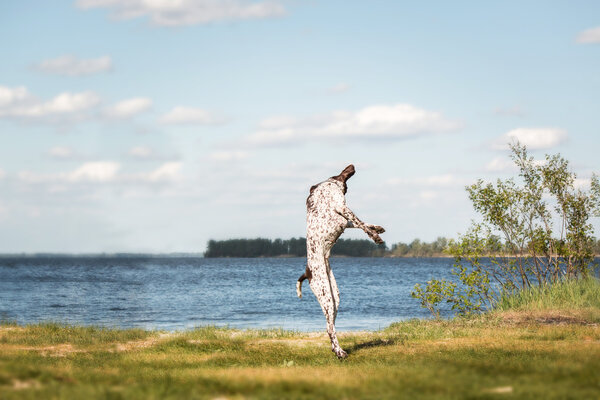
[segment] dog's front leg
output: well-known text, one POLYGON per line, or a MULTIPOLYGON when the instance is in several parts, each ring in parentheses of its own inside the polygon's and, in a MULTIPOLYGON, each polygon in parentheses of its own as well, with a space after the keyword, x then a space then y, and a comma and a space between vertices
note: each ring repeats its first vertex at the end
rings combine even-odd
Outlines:
MULTIPOLYGON (((378 225, 368 224, 365 223, 366 226, 370 229, 374 231, 379 234, 381 234, 385 232, 385 229, 382 227, 378 225)), ((351 221, 350 221, 348 219, 346 227, 346 229, 351 228, 360 228, 355 226, 354 225, 351 221)))
POLYGON ((383 233, 385 231, 382 227, 374 225, 367 225, 358 218, 347 206, 343 206, 340 210, 337 210, 337 212, 349 221, 347 222, 352 224, 352 226, 363 230, 374 242, 380 244, 384 241, 380 238, 379 233, 383 233))

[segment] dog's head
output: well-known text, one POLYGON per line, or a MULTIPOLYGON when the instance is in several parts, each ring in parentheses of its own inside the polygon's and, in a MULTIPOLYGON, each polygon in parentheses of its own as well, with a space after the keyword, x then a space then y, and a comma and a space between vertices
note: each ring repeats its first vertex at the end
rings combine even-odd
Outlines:
MULTIPOLYGON (((346 182, 350 177, 354 175, 355 171, 354 166, 350 163, 339 175, 329 178, 341 182, 343 186, 343 193, 346 194, 347 190, 347 186, 346 182)), ((311 186, 309 195, 307 199, 307 206, 308 208, 312 207, 311 197, 313 193, 319 184, 311 186)))
POLYGON ((343 193, 346 194, 347 190, 347 186, 346 181, 355 174, 355 169, 353 165, 354 164, 349 164, 339 175, 331 177, 331 179, 337 180, 343 184, 343 193))

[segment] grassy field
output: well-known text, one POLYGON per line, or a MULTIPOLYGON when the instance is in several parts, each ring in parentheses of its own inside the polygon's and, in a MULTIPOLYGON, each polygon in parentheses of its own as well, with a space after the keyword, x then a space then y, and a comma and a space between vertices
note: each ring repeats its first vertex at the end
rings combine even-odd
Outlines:
POLYGON ((593 303, 584 303, 573 309, 568 301, 561 306, 551 301, 529 307, 526 299, 517 307, 473 318, 436 321, 413 320, 394 324, 381 332, 341 333, 341 343, 349 354, 348 360, 338 361, 330 350, 328 338, 322 333, 301 333, 278 330, 252 330, 244 331, 206 327, 176 333, 108 329, 45 324, 23 326, 7 323, 0 325, 0 399, 26 398, 103 399, 137 398, 142 399, 174 398, 223 399, 263 398, 308 399, 316 398, 337 399, 422 399, 520 398, 537 399, 600 399, 600 308, 593 303))

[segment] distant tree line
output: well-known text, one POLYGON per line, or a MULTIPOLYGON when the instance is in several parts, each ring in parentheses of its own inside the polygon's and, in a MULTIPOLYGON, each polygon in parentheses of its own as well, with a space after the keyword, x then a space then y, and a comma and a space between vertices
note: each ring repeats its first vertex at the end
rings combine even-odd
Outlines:
POLYGON ((207 246, 207 250, 204 255, 206 257, 265 257, 288 256, 306 256, 306 238, 293 238, 288 240, 276 239, 273 240, 265 238, 256 238, 254 239, 233 239, 217 241, 215 240, 210 240, 207 246))
MULTIPOLYGON (((432 243, 422 242, 418 239, 413 240, 410 244, 400 242, 393 245, 386 255, 394 257, 427 257, 450 256, 448 249, 450 242, 449 238, 439 237, 432 243)), ((483 256, 500 255, 511 255, 511 249, 502 240, 500 236, 496 235, 490 235, 482 246, 481 251, 483 256)), ((600 240, 594 240, 591 247, 595 256, 600 256, 600 240)), ((534 249, 540 247, 540 243, 536 243, 536 241, 529 241, 526 246, 532 254, 534 249)))
POLYGON ((446 255, 443 253, 449 242, 449 240, 443 237, 439 237, 431 243, 423 242, 419 239, 415 239, 409 243, 400 242, 393 245, 392 246, 387 255, 394 257, 433 257, 446 255))
MULTIPOLYGON (((249 239, 209 240, 204 256, 209 258, 218 257, 276 257, 280 256, 297 257, 306 257, 306 240, 303 236, 286 240, 261 238, 249 239)), ((336 242, 331 252, 333 256, 368 257, 394 256, 399 257, 423 257, 442 256, 444 248, 448 245, 448 240, 440 237, 431 243, 421 242, 418 238, 408 244, 404 243, 396 243, 389 250, 385 243, 378 245, 367 239, 340 239, 336 242)))
MULTIPOLYGON (((279 239, 270 240, 265 238, 247 239, 233 239, 218 241, 214 240, 210 240, 207 246, 207 250, 204 255, 206 257, 275 257, 279 256, 298 257, 306 257, 306 239, 302 237, 285 240, 279 239)), ((332 255, 337 256, 368 257, 383 256, 386 251, 385 243, 378 245, 369 240, 363 239, 338 239, 332 250, 332 255)))
MULTIPOLYGON (((332 250, 332 256, 371 257, 435 257, 450 256, 446 251, 450 242, 449 238, 439 237, 431 242, 426 242, 416 239, 409 243, 398 242, 387 248, 386 244, 377 245, 368 239, 338 239, 332 250)), ((306 239, 302 237, 286 239, 269 239, 263 238, 249 239, 209 240, 204 257, 212 257, 306 257, 306 239)), ((485 255, 496 255, 509 254, 510 252, 499 236, 492 235, 486 243, 486 248, 482 250, 485 255)), ((600 239, 593 243, 594 254, 600 255, 600 239)))

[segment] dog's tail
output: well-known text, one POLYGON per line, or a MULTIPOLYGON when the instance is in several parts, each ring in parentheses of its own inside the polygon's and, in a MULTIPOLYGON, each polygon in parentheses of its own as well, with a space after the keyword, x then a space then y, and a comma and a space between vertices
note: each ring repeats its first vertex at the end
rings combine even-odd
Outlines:
POLYGON ((298 298, 302 298, 302 284, 305 279, 307 279, 307 274, 306 272, 301 276, 300 276, 296 283, 296 291, 298 298))

